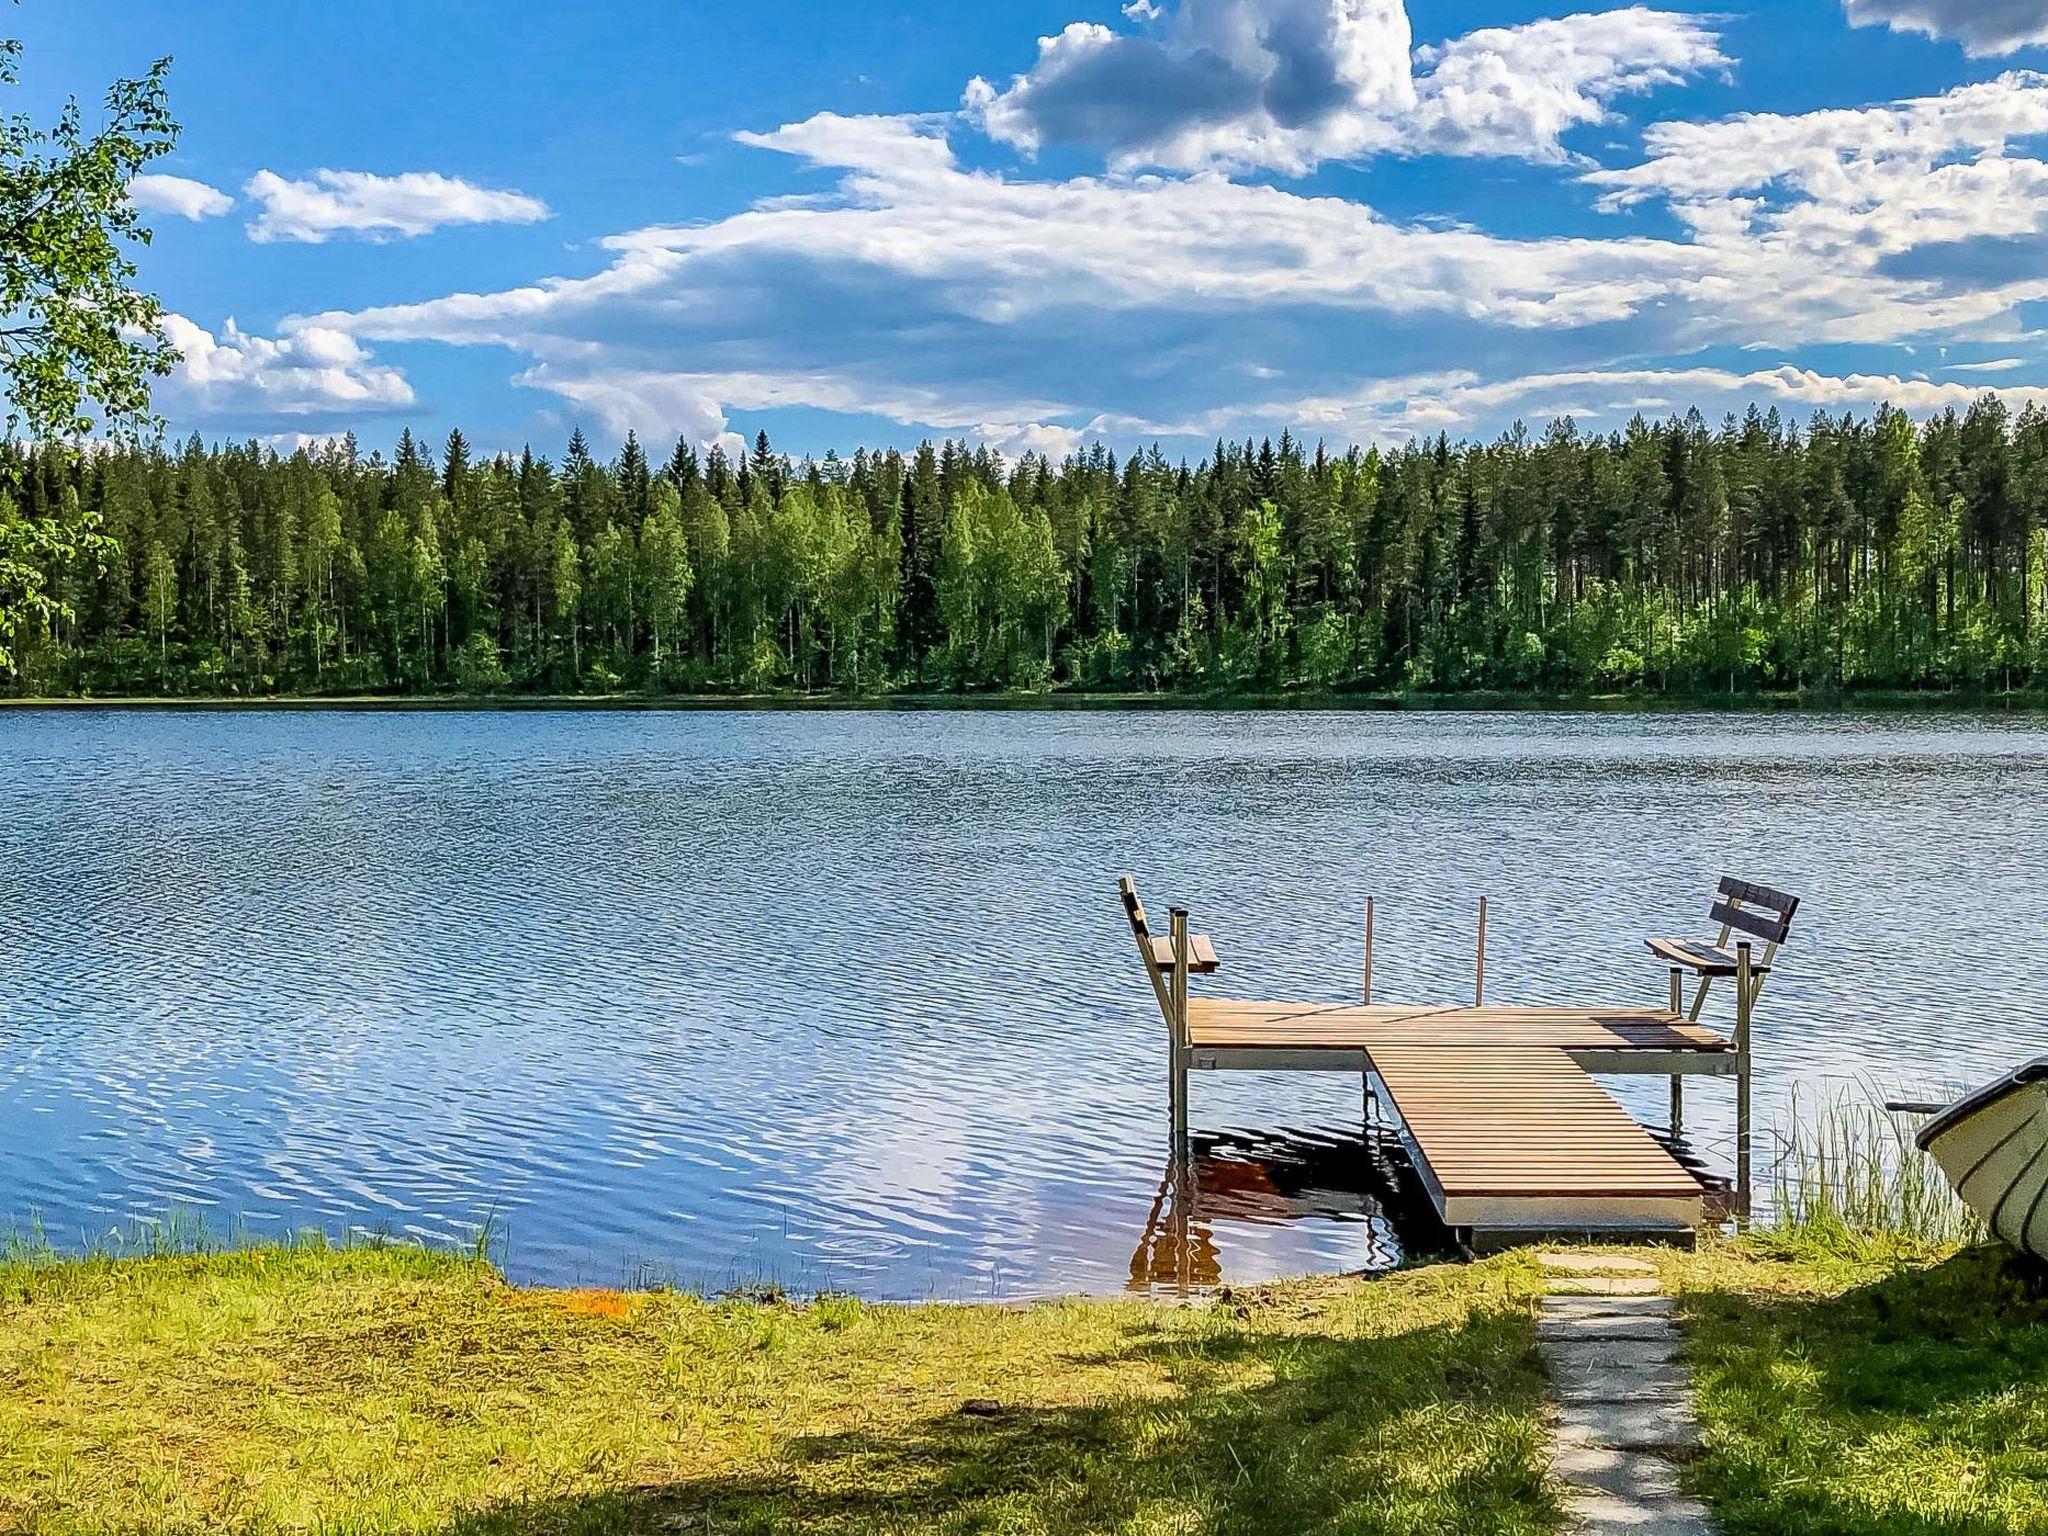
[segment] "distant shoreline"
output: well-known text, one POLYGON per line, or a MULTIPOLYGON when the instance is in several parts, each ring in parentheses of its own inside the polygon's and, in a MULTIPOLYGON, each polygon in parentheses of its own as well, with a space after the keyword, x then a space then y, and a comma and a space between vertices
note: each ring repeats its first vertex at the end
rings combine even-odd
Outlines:
POLYGON ((135 712, 344 711, 377 712, 500 712, 545 711, 656 712, 850 711, 854 712, 1017 711, 1329 712, 1670 714, 1675 713, 1747 714, 1872 712, 2002 714, 2048 713, 2048 694, 1872 690, 1830 694, 1785 692, 1726 695, 1700 693, 1559 695, 1526 693, 1406 694, 1402 693, 922 692, 863 694, 793 692, 673 694, 310 694, 0 698, 0 712, 131 711, 135 712))

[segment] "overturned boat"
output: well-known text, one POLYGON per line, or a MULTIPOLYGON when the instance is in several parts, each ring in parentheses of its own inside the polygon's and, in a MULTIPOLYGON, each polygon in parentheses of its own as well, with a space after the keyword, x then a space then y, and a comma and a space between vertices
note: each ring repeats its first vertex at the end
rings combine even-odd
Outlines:
POLYGON ((1938 1110, 1916 1135, 1917 1145, 1935 1161, 1963 1200, 1999 1238, 2037 1257, 2048 1259, 2048 1055, 2030 1061, 2004 1077, 1938 1110))

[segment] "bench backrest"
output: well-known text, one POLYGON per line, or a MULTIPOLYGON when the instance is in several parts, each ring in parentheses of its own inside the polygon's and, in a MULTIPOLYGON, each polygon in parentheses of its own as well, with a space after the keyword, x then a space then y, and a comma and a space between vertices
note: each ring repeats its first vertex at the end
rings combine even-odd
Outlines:
MULTIPOLYGON (((1774 947, 1785 943, 1792 919, 1799 905, 1799 898, 1749 881, 1725 876, 1720 880, 1716 898, 1710 912, 1710 919, 1722 924, 1725 930, 1747 933, 1774 947)), ((1724 932, 1723 943, 1730 936, 1724 932)))
POLYGON ((1138 895, 1133 878, 1127 875, 1119 878, 1119 889, 1127 919, 1135 935, 1142 940, 1149 937, 1149 928, 1144 907, 1138 895))
POLYGON ((1163 1017, 1176 1040, 1180 1036, 1171 992, 1159 967, 1155 962, 1147 918, 1132 877, 1125 875, 1119 879, 1118 886, 1125 914, 1131 928, 1145 973, 1163 1017))

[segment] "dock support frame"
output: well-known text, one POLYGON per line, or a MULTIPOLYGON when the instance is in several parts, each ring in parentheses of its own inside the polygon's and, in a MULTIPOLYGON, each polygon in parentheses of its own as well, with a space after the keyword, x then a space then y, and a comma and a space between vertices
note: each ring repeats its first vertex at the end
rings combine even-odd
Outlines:
POLYGON ((1744 939, 1737 944, 1736 1010, 1734 1046, 1737 1059, 1736 1198, 1738 1220, 1746 1226, 1751 1218, 1753 1197, 1751 1159, 1752 1069, 1751 1014, 1760 975, 1753 977, 1750 942, 1744 939))
MULTIPOLYGON (((1670 1137, 1674 1145, 1681 1140, 1683 1133, 1684 1100, 1683 1077, 1674 1073, 1670 1079, 1670 1102, 1669 1125, 1670 1137)), ((1680 967, 1672 966, 1669 975, 1669 996, 1670 1010, 1675 1019, 1680 1013, 1682 1002, 1682 980, 1680 967)))
POLYGON ((1177 906, 1170 909, 1170 939, 1172 962, 1169 997, 1170 1129, 1172 1153, 1175 1161, 1185 1161, 1188 1149, 1190 1033, 1188 1011, 1189 944, 1188 909, 1177 906))

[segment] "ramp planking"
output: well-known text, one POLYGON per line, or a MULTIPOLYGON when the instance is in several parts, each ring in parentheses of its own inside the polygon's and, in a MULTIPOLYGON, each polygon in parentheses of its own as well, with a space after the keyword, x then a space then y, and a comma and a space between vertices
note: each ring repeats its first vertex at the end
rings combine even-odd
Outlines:
POLYGON ((1359 1070, 1370 1073, 1399 1119, 1402 1138, 1443 1221, 1470 1233, 1474 1247, 1496 1246, 1538 1234, 1643 1235, 1688 1239, 1703 1218, 1703 1185, 1597 1084, 1588 1071, 1732 1071, 1733 1045, 1717 1033, 1668 1010, 1335 1004, 1189 999, 1187 1054, 1192 1067, 1359 1070))

